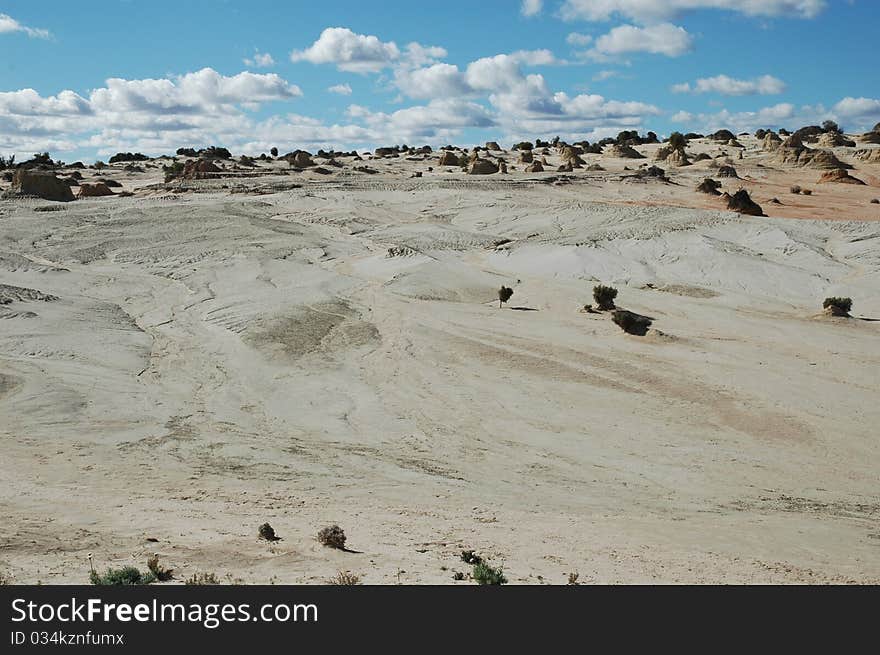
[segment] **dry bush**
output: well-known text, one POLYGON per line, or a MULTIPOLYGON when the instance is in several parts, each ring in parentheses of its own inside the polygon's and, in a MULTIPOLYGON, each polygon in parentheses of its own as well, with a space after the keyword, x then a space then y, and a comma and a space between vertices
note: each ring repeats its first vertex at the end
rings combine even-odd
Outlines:
POLYGON ((159 554, 155 554, 147 560, 147 566, 157 580, 162 582, 170 580, 173 578, 173 570, 164 567, 159 563, 159 554))
POLYGON ((615 308, 615 305, 614 301, 618 294, 617 289, 609 286, 598 285, 593 288, 593 296, 598 308, 602 310, 610 310, 615 308))
POLYGON ((790 192, 793 194, 800 194, 802 190, 802 188, 798 185, 794 185, 790 187, 790 192))
POLYGON ((353 586, 361 584, 361 580, 359 576, 348 571, 340 571, 333 577, 328 579, 327 582, 329 585, 344 586, 353 586))
POLYGON ((221 584, 215 573, 212 572, 208 573, 195 573, 185 580, 184 585, 217 585, 221 584))
POLYGON ((513 294, 513 289, 502 285, 498 292, 499 304, 499 309, 503 305, 501 304, 509 301, 513 294))
POLYGON ((317 539, 322 545, 343 550, 345 549, 346 536, 342 528, 337 525, 333 525, 324 528, 319 531, 317 535, 317 539))
POLYGON ((269 541, 277 541, 281 539, 276 535, 275 531, 268 522, 261 525, 258 530, 260 538, 269 541))
POLYGON ((852 299, 848 297, 828 297, 823 302, 823 308, 827 310, 830 308, 835 315, 848 315, 852 308, 852 299))
POLYGON ((629 334, 644 336, 652 323, 650 318, 625 310, 618 310, 613 313, 612 318, 613 322, 623 330, 629 334))

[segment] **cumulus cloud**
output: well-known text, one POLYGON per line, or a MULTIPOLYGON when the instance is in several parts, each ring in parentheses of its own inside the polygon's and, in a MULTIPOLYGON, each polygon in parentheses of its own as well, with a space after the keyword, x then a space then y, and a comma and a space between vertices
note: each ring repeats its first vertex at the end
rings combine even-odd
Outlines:
POLYGON ((245 112, 267 102, 292 100, 302 94, 300 88, 276 75, 245 72, 226 77, 208 67, 199 71, 172 78, 129 80, 110 77, 102 87, 92 91, 87 98, 69 90, 45 98, 32 89, 0 93, 0 150, 18 152, 48 148, 71 149, 71 144, 107 149, 119 144, 141 147, 150 152, 161 151, 184 142, 200 143, 234 141, 250 131, 251 123, 245 112))
POLYGON ((846 97, 834 105, 833 111, 841 120, 853 122, 861 128, 865 128, 868 126, 880 121, 880 99, 860 97, 861 98, 846 97))
POLYGON ((521 14, 528 17, 537 15, 542 11, 543 5, 543 0, 522 0, 521 9, 521 14))
POLYGON ((725 75, 719 75, 714 77, 698 79, 693 85, 686 83, 673 85, 672 91, 676 93, 691 93, 698 94, 713 93, 730 96, 753 95, 774 95, 784 93, 787 85, 781 80, 770 75, 766 75, 750 80, 735 79, 725 75))
POLYGON ((382 42, 377 36, 357 34, 348 28, 332 27, 324 30, 316 41, 307 49, 300 51, 295 50, 290 54, 293 62, 305 61, 315 64, 335 64, 339 70, 358 73, 377 72, 390 65, 400 58, 400 50, 394 42, 382 42))
POLYGON ((778 16, 805 18, 813 18, 823 11, 827 4, 826 0, 564 0, 560 13, 564 20, 606 21, 617 15, 644 24, 671 20, 687 11, 702 9, 729 10, 747 15, 767 17, 778 16))
POLYGON ((696 130, 708 133, 721 129, 731 129, 736 132, 747 131, 752 132, 759 128, 766 128, 775 129, 782 127, 795 125, 799 127, 804 124, 816 121, 817 113, 811 108, 802 108, 799 112, 795 106, 789 103, 782 103, 760 109, 756 111, 732 112, 724 109, 716 113, 704 113, 694 114, 684 111, 678 112, 671 117, 672 121, 680 124, 684 124, 688 130, 696 130))
POLYGON ((251 58, 247 58, 243 59, 243 63, 247 66, 261 68, 269 67, 274 65, 275 61, 271 54, 255 52, 254 56, 251 58))
POLYGON ((348 84, 339 84, 331 86, 327 89, 328 92, 340 95, 348 96, 352 95, 352 87, 348 84))
POLYGON ((631 25, 622 25, 614 28, 597 39, 594 47, 590 52, 594 56, 603 57, 642 52, 665 55, 669 57, 681 56, 692 49, 693 39, 684 28, 668 23, 662 23, 645 27, 639 27, 631 25))
POLYGON ((44 29, 32 28, 24 25, 7 14, 0 13, 0 34, 21 32, 32 38, 39 38, 46 39, 50 37, 49 31, 44 29))

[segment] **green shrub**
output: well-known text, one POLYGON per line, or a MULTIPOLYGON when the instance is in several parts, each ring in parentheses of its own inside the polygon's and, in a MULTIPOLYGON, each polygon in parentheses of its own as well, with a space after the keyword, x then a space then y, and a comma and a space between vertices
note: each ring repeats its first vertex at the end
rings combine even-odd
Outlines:
POLYGON ((469 564, 474 565, 483 564, 483 559, 477 554, 472 550, 463 550, 460 557, 462 562, 469 564))
POLYGON ((183 174, 186 165, 182 162, 175 161, 169 166, 163 165, 163 171, 165 174, 165 182, 167 183, 183 174))
POLYGON ((684 135, 679 132, 673 132, 669 138, 669 145, 675 150, 682 150, 686 147, 688 142, 684 135))
POLYGON ((118 569, 108 569, 104 575, 99 574, 93 570, 90 573, 90 580, 93 585, 106 586, 143 585, 150 584, 156 581, 156 576, 151 572, 141 572, 136 567, 130 566, 126 566, 118 569))
POLYGON ((482 562, 475 565, 473 571, 473 577, 476 582, 481 585, 502 585, 508 582, 503 573, 502 567, 494 568, 482 562))
POLYGON ((596 285, 593 290, 593 297, 599 309, 604 310, 614 309, 615 305, 614 301, 618 294, 617 288, 601 285, 596 285))

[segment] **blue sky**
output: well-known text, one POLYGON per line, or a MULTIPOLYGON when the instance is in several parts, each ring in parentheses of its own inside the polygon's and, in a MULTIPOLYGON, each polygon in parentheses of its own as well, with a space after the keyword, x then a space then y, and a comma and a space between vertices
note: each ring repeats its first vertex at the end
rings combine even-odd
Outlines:
POLYGON ((256 154, 270 149, 363 148, 392 143, 425 144, 501 142, 559 135, 568 140, 597 139, 623 129, 704 131, 727 127, 735 131, 798 126, 834 117, 848 131, 862 131, 880 121, 880 76, 874 43, 880 19, 880 2, 869 0, 540 0, 334 2, 107 0, 99 5, 54 1, 10 0, 0 3, 0 154, 26 155, 46 149, 66 160, 92 160, 124 149, 159 155, 183 146, 224 145, 235 151, 256 154))

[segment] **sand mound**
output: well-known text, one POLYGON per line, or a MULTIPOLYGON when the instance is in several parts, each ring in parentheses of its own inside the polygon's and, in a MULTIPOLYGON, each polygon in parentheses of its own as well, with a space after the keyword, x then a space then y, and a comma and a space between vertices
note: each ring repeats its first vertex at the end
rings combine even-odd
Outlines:
POLYGON ((848 139, 842 134, 838 132, 826 132, 819 136, 817 142, 818 146, 827 148, 838 147, 855 147, 856 142, 848 139))
POLYGON ((440 154, 438 166, 459 166, 459 159, 454 152, 449 150, 445 150, 440 154))
POLYGON ((782 139, 774 132, 768 132, 764 137, 761 144, 763 150, 768 151, 774 151, 778 149, 782 143, 782 139))
POLYGON ((869 163, 880 163, 880 148, 872 148, 870 149, 861 149, 854 152, 853 157, 869 163))
POLYGON ((834 169, 821 175, 817 183, 827 183, 832 182, 862 185, 866 183, 857 178, 853 177, 845 169, 834 169))
POLYGON ((762 209, 758 204, 753 201, 748 193, 745 189, 741 189, 732 196, 727 193, 722 194, 722 199, 725 200, 728 209, 742 214, 754 216, 763 216, 764 214, 762 209))
POLYGON ((634 159, 645 159, 646 157, 630 146, 624 145, 612 144, 607 154, 612 157, 634 159))
POLYGON ((524 150, 520 152, 519 161, 524 164, 528 164, 532 163, 534 159, 533 154, 531 150, 524 150))
MULTIPOLYGON (((777 151, 775 163, 792 166, 827 170, 841 168, 852 168, 841 161, 831 151, 811 149, 804 146, 788 146, 784 143, 777 151)), ((792 136, 786 143, 796 137, 792 136)))
POLYGON ((69 184, 58 178, 52 172, 42 172, 19 169, 14 173, 11 189, 13 193, 28 196, 35 196, 45 200, 67 202, 75 200, 69 184))
POLYGON ((721 183, 710 178, 706 178, 697 186, 696 190, 699 192, 716 196, 721 195, 721 192, 717 190, 721 187, 721 183))
POLYGON ((484 175, 498 173, 499 171, 499 167, 489 160, 476 158, 472 161, 468 171, 468 175, 484 175))
POLYGON ((98 182, 93 184, 89 184, 85 183, 80 186, 78 197, 82 198, 85 197, 90 197, 111 196, 116 194, 103 182, 98 182))
POLYGON ((581 158, 576 149, 570 146, 566 146, 562 151, 561 158, 564 163, 569 165, 573 168, 579 168, 586 162, 581 158))
POLYGON ((535 161, 525 168, 525 171, 531 173, 538 172, 542 172, 545 170, 540 161, 535 161))

